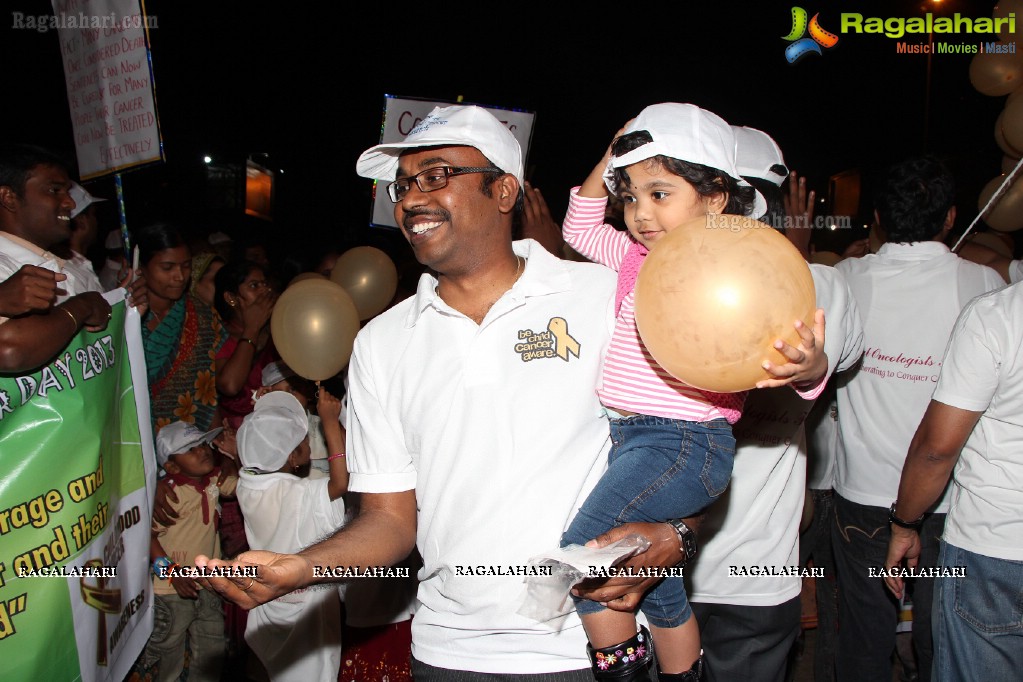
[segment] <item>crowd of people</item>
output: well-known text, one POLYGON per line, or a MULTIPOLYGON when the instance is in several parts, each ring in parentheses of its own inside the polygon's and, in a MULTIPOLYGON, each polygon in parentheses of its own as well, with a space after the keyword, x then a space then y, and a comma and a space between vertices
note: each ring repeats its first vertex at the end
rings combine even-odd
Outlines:
MULTIPOLYGON (((786 680, 791 676, 807 565, 815 567, 819 637, 813 676, 823 680, 891 680, 899 609, 911 597, 914 664, 921 680, 1007 679, 1023 658, 1023 623, 1014 607, 1023 591, 1019 506, 1023 499, 1021 360, 1020 261, 968 242, 957 256, 945 243, 956 219, 954 177, 936 156, 910 157, 887 170, 873 198, 880 249, 854 243, 835 266, 811 262, 814 197, 766 132, 732 124, 694 104, 660 103, 624 122, 587 178, 571 190, 563 225, 524 177, 523 150, 497 118, 478 106, 438 107, 399 142, 376 145, 357 159, 357 174, 385 183, 397 223, 423 270, 415 289, 362 325, 349 364, 334 380, 317 384, 295 374, 275 347, 269 320, 287 280, 261 248, 228 250, 166 222, 133 230, 138 269, 124 259, 119 227, 99 236, 93 195, 76 182, 67 161, 41 148, 9 144, 0 149, 0 375, 26 373, 47 364, 82 329, 103 329, 111 315, 101 292, 123 286, 139 312, 159 476, 153 522, 154 631, 134 673, 158 679, 389 680, 393 681, 786 680), (818 307, 813 319, 794 321, 796 346, 779 340, 756 389, 719 393, 693 387, 658 366, 637 330, 634 288, 647 253, 676 227, 730 213, 778 226, 808 263, 818 307), (604 546, 638 535, 645 549, 623 560, 618 576, 576 583, 567 619, 542 622, 521 611, 530 559, 559 546, 604 546), (190 566, 243 568, 231 577, 191 579, 174 569, 190 566), (84 256, 99 239, 106 250, 102 264, 84 256)), ((337 251, 308 270, 329 275, 337 251)))

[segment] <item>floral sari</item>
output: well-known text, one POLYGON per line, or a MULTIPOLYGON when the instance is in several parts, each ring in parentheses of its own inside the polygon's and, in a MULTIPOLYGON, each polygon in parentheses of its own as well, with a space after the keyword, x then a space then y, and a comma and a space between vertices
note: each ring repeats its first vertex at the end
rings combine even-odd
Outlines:
POLYGON ((217 410, 216 372, 214 358, 228 336, 219 318, 213 310, 191 295, 186 295, 176 302, 154 330, 150 331, 146 325, 142 326, 143 343, 146 360, 154 435, 165 425, 178 420, 192 423, 205 432, 210 429, 217 410))

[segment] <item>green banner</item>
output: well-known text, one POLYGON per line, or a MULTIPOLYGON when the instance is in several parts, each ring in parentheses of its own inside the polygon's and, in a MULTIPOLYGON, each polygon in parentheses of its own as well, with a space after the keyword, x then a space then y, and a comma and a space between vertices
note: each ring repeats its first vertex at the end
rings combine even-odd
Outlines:
POLYGON ((152 594, 148 560, 152 501, 156 477, 139 317, 135 309, 125 307, 123 289, 105 295, 112 305, 112 318, 106 329, 95 333, 81 331, 53 361, 35 373, 21 376, 0 375, 0 654, 4 680, 107 680, 121 682, 152 632, 152 594))

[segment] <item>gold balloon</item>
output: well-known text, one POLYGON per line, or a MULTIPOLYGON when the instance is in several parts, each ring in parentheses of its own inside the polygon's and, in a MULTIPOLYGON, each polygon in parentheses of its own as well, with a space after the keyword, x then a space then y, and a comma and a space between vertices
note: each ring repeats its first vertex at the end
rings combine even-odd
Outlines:
POLYGON ((289 281, 289 286, 294 285, 295 283, 309 279, 328 279, 321 274, 314 272, 304 272, 297 275, 289 281))
POLYGON ((351 248, 340 256, 332 270, 330 279, 344 288, 350 296, 356 307, 360 320, 366 320, 385 310, 393 298, 397 289, 398 279, 396 266, 387 254, 378 248, 367 246, 351 248))
MULTIPOLYGON (((1016 31, 1010 31, 1008 23, 1002 24, 1003 28, 998 34, 1001 41, 1011 41, 1023 37, 1023 0, 999 0, 993 11, 993 18, 998 19, 1008 18, 1011 13, 1015 15, 1016 19, 1015 26, 1016 31)), ((1018 45, 1017 49, 1023 47, 1023 45, 1018 45)))
MULTIPOLYGON (((1023 183, 1021 179, 1022 171, 982 218, 987 225, 995 230, 1003 232, 1011 232, 1023 228, 1023 183)), ((987 203, 1001 185, 1007 176, 999 175, 988 182, 981 191, 978 200, 978 210, 982 210, 987 203)))
POLYGON ((342 287, 322 277, 307 279, 290 285, 281 295, 274 307, 271 317, 271 332, 274 343, 284 362, 300 376, 315 381, 328 379, 338 374, 349 361, 360 324, 354 303, 342 287))
POLYGON ((1011 93, 1018 88, 1023 81, 1023 53, 1016 54, 995 52, 977 53, 971 61, 969 69, 969 78, 971 83, 979 93, 990 96, 1003 96, 1011 93))
POLYGON ((779 338, 796 347, 801 341, 793 325, 796 318, 812 328, 816 294, 809 268, 797 249, 782 234, 752 218, 728 215, 705 216, 679 226, 657 241, 640 269, 635 288, 636 323, 641 337, 654 360, 672 376, 694 387, 715 392, 735 392, 754 388, 758 381, 771 378, 761 365, 766 359, 778 365, 788 361, 772 345, 779 338))
POLYGON ((1017 98, 1012 101, 1008 101, 996 120, 995 129, 995 140, 999 147, 1005 154, 1019 158, 1023 155, 1023 104, 1023 98, 1017 98))

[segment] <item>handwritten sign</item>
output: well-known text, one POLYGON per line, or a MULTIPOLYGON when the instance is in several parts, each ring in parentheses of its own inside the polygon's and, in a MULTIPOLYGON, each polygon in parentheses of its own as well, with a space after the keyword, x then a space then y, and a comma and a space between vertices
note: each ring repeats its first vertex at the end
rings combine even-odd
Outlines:
POLYGON ((56 21, 81 179, 85 180, 164 159, 156 110, 147 38, 147 20, 137 0, 52 0, 55 15, 68 21, 56 21))
MULTIPOLYGON (((384 116, 380 144, 400 141, 437 106, 452 106, 455 102, 401 98, 386 94, 384 116)), ((522 148, 524 161, 527 157, 534 121, 535 113, 492 106, 476 105, 489 111, 508 127, 522 148)), ((374 194, 371 224, 396 228, 397 224, 394 219, 394 206, 384 190, 385 183, 377 183, 374 194)))

